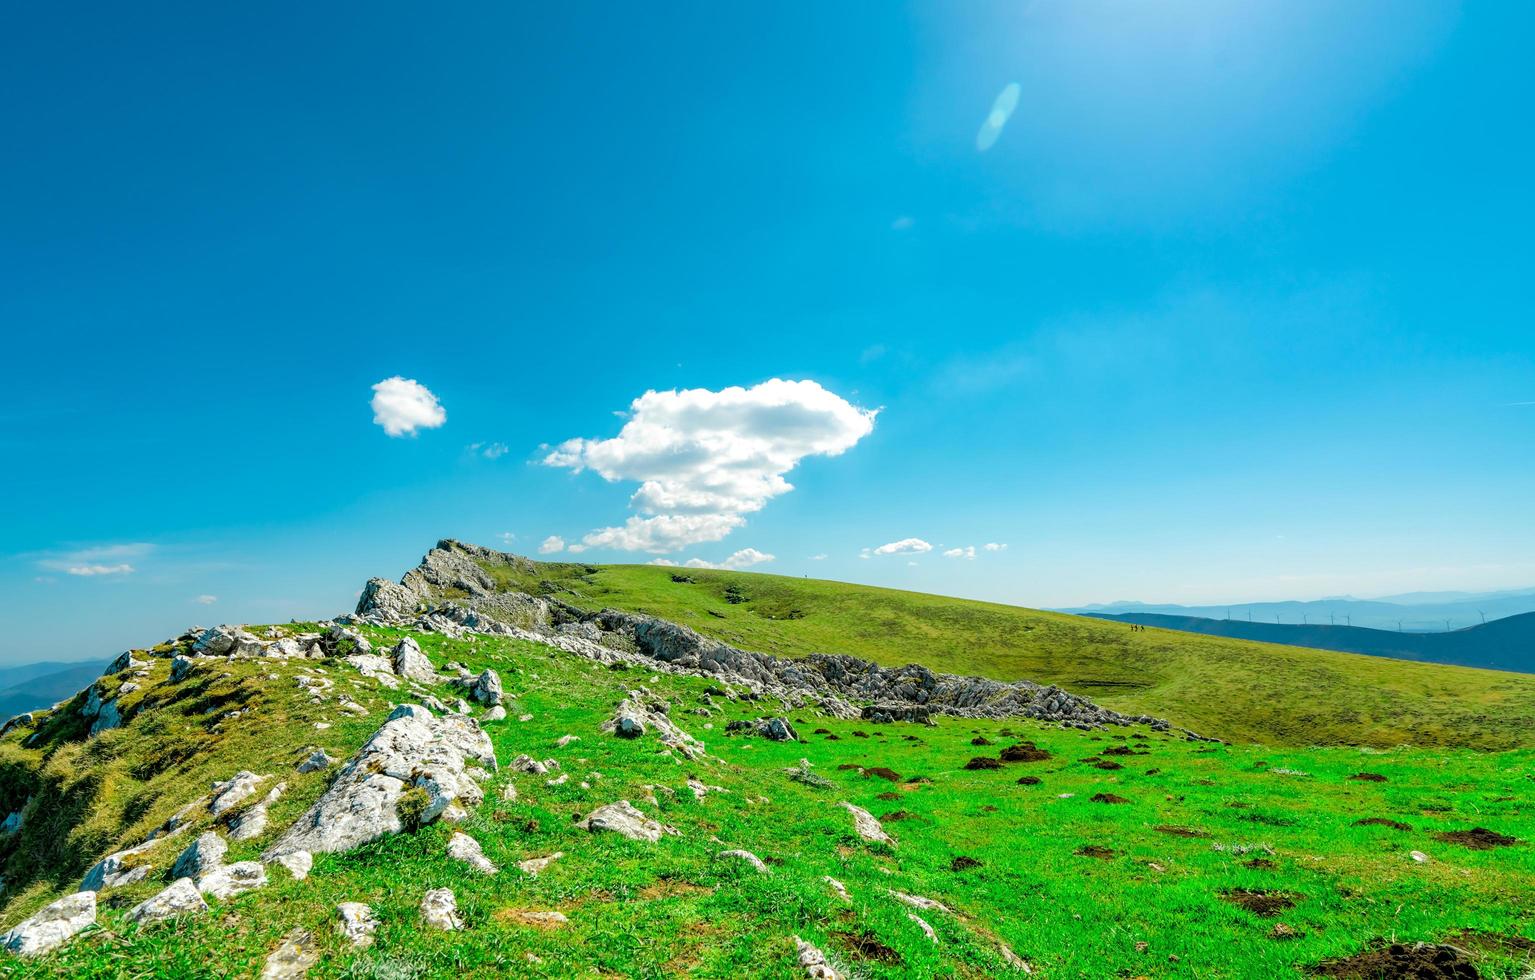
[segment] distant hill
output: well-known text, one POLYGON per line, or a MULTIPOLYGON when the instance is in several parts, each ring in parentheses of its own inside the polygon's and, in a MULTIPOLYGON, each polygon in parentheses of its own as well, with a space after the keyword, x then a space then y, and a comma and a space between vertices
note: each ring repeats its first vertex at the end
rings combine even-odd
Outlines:
POLYGON ((1446 632, 1535 611, 1535 588, 1484 593, 1422 592, 1359 600, 1351 596, 1332 597, 1311 601, 1287 601, 1191 606, 1123 601, 1057 610, 1082 615, 1156 614, 1217 619, 1239 619, 1274 625, 1333 625, 1406 632, 1446 632))
POLYGON ((0 692, 0 721, 25 712, 47 707, 78 692, 101 674, 104 664, 97 661, 76 663, 45 662, 0 669, 0 692))
POLYGON ((1276 624, 1242 619, 1224 619, 1144 613, 1088 613, 1095 618, 1208 635, 1443 664, 1535 673, 1535 613, 1525 613, 1450 632, 1428 633, 1401 632, 1345 626, 1276 624))

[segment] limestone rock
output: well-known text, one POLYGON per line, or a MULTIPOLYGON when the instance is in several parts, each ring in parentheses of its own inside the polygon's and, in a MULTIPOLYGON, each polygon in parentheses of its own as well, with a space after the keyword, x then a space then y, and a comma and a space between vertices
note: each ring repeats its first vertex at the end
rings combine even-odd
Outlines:
POLYGON ((314 942, 314 937, 302 928, 289 931, 283 942, 267 957, 259 980, 298 980, 320 961, 320 953, 314 942))
POLYGON ((619 704, 612 719, 602 725, 602 730, 624 738, 638 738, 652 728, 659 734, 663 745, 692 760, 706 755, 706 746, 672 721, 663 704, 656 703, 642 690, 629 691, 628 697, 619 704))
POLYGON ((487 668, 475 679, 469 689, 471 698, 478 703, 488 706, 500 705, 503 695, 503 688, 499 676, 494 670, 487 668))
POLYGON ((268 807, 280 798, 286 787, 286 783, 279 783, 258 803, 247 810, 231 823, 231 839, 239 841, 253 839, 259 836, 265 831, 269 817, 268 807))
POLYGON ((379 923, 370 906, 356 902, 345 902, 337 906, 337 932, 357 947, 370 946, 374 941, 374 935, 379 923))
POLYGON ((796 947, 798 964, 803 968, 807 976, 815 980, 839 980, 839 975, 829 966, 823 953, 816 947, 794 935, 793 940, 796 947))
POLYGON ((317 749, 296 767, 299 773, 306 773, 324 769, 334 764, 337 760, 329 755, 322 749, 317 749))
POLYGON ((434 683, 438 680, 436 673, 429 659, 422 651, 416 640, 408 636, 400 639, 389 652, 395 673, 402 677, 424 683, 434 683))
POLYGON ((179 855, 171 870, 172 879, 193 878, 220 866, 229 846, 218 834, 210 831, 202 834, 179 855))
POLYGON ((500 705, 496 705, 484 714, 484 721, 503 721, 507 716, 507 712, 504 706, 500 705))
POLYGON ((944 904, 933 899, 892 890, 888 893, 899 902, 915 909, 926 911, 937 911, 952 914, 952 910, 944 904))
POLYGON ((210 656, 224 656, 230 653, 236 643, 236 631, 228 626, 221 625, 204 630, 196 639, 193 644, 193 649, 198 653, 210 656))
POLYGON ((457 832, 452 835, 447 848, 447 853, 449 857, 467 864, 482 874, 495 875, 499 869, 484 854, 479 842, 465 833, 457 832))
POLYGON ((405 829, 396 804, 407 789, 418 788, 427 792, 427 804, 416 817, 424 824, 439 818, 454 804, 479 805, 484 793, 465 769, 472 761, 494 771, 496 762, 490 740, 471 717, 452 715, 420 718, 397 712, 396 716, 384 724, 338 773, 328 790, 265 852, 268 859, 296 850, 325 853, 349 850, 376 838, 405 829))
POLYGON ((462 930, 463 923, 458 911, 454 892, 446 887, 427 891, 423 897, 420 908, 421 917, 428 926, 446 931, 462 930))
POLYGON ((799 737, 796 731, 786 718, 774 716, 763 721, 758 726, 759 734, 772 741, 798 741, 799 737))
POLYGON ((327 654, 333 657, 346 657, 358 654, 368 654, 372 652, 372 645, 358 630, 340 624, 336 624, 329 627, 322 636, 322 643, 327 654))
POLYGON ((213 798, 209 805, 209 811, 213 816, 217 817, 254 795, 260 782, 267 777, 248 771, 241 770, 228 780, 213 784, 213 798))
POLYGON ((286 868, 295 880, 305 880, 313 866, 313 856, 307 851, 300 850, 283 854, 276 858, 276 862, 286 868))
POLYGON ((172 683, 179 683, 189 674, 195 665, 195 661, 183 655, 177 655, 172 660, 169 678, 172 683))
POLYGON ((129 650, 121 654, 110 663, 103 673, 103 676, 115 675, 129 670, 145 668, 147 664, 134 658, 133 651, 129 650))
POLYGON ((932 942, 936 944, 938 940, 937 936, 931 925, 914 912, 910 912, 906 914, 910 920, 917 924, 927 938, 932 942))
POLYGON ((525 860, 518 864, 519 870, 531 877, 535 877, 553 863, 564 856, 563 852, 555 852, 547 856, 525 860))
POLYGON ((593 812, 580 824, 591 832, 614 832, 631 839, 657 842, 668 830, 658 822, 647 817, 626 800, 620 801, 602 806, 593 812))
POLYGON ((416 613, 422 601, 421 596, 405 587, 381 578, 371 578, 365 585, 355 610, 358 616, 370 617, 389 622, 402 622, 411 619, 416 613))
POLYGON ((764 862, 752 852, 742 849, 732 849, 719 852, 715 857, 723 859, 737 859, 745 862, 752 866, 757 872, 764 874, 771 874, 770 870, 764 862))
POLYGON ((879 821, 867 811, 850 803, 844 801, 839 804, 853 815, 855 832, 864 840, 894 845, 895 841, 883 828, 879 821))
POLYGON ((156 895, 135 906, 128 914, 128 921, 136 923, 159 921, 183 915, 198 913, 207 910, 207 905, 192 878, 183 876, 178 878, 169 886, 156 895))
POLYGON ((226 900, 244 892, 263 887, 268 883, 264 867, 258 861, 245 861, 227 865, 222 865, 202 874, 195 882, 200 892, 222 900, 226 900))
POLYGON ((0 947, 15 955, 27 957, 45 954, 57 948, 82 930, 95 923, 97 910, 96 892, 89 890, 74 893, 50 904, 0 937, 0 947))
POLYGON ((146 843, 114 853, 101 860, 86 873, 79 887, 78 891, 94 893, 105 889, 125 886, 146 878, 152 869, 149 864, 140 861, 139 856, 151 846, 146 843))

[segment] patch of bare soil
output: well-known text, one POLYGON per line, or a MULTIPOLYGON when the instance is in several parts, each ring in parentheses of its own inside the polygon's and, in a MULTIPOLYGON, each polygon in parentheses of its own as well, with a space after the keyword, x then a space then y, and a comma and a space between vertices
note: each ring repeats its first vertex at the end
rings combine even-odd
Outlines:
POLYGON ((1371 782, 1382 783, 1387 781, 1387 777, 1381 774, 1369 772, 1359 772, 1349 776, 1348 780, 1352 781, 1371 782))
POLYGON ((901 965, 904 961, 897 951, 879 941, 871 931, 865 931, 860 933, 848 932, 832 933, 833 937, 848 949, 850 955, 861 961, 874 962, 890 965, 901 965))
POLYGON ((1460 845, 1473 850, 1487 850, 1499 847, 1511 847, 1521 842, 1517 839, 1485 828, 1477 827, 1467 831, 1443 832, 1434 834, 1435 839, 1460 845))
POLYGON ((988 746, 993 744, 990 740, 983 736, 978 735, 970 741, 971 746, 988 746))
POLYGON ((1127 804, 1131 802, 1130 800, 1111 793, 1098 793, 1089 799, 1093 802, 1107 804, 1127 804))
POLYGON ((1405 823, 1385 818, 1372 817, 1360 819, 1354 822, 1354 826, 1381 826, 1400 831, 1409 831, 1412 829, 1410 825, 1405 823))
POLYGON ((1077 849, 1074 853, 1078 856, 1087 857, 1102 860, 1111 860, 1118 854, 1114 850, 1096 845, 1087 845, 1077 849))
POLYGON ((697 885, 686 881, 663 878, 652 884, 642 889, 636 894, 643 900, 652 900, 675 897, 713 894, 714 888, 697 885))
POLYGON ((898 822, 915 819, 917 815, 909 811, 901 810, 896 810, 881 816, 880 820, 884 822, 898 822))
POLYGON ((827 735, 831 734, 831 731, 822 727, 821 728, 817 728, 811 733, 818 735, 827 735))
POLYGON ((1002 762, 1034 762, 1047 760, 1051 758, 1051 753, 1038 747, 1031 742, 1024 742, 1004 748, 999 755, 1002 762))
POLYGON ((1173 836, 1189 838, 1208 838, 1210 834, 1191 827, 1172 825, 1159 825, 1154 828, 1157 832, 1173 836))
POLYGON ((1130 756, 1136 754, 1134 750, 1127 745, 1115 745, 1104 749, 1101 755, 1108 756, 1130 756))
POLYGON ((892 791, 879 793, 875 798, 882 801, 892 801, 901 799, 903 797, 900 793, 892 791))
POLYGON ((863 768, 856 764, 850 763, 846 763, 837 765, 837 771, 842 771, 857 770, 863 768))
POLYGON ((951 861, 950 870, 953 872, 959 872, 973 868, 982 866, 982 862, 976 859, 966 856, 957 856, 951 861))
POLYGON ((868 738, 870 737, 868 733, 861 730, 855 730, 851 733, 853 737, 860 738, 868 738))
POLYGON ((1282 892, 1271 892, 1263 890, 1233 889, 1220 893, 1223 899, 1261 917, 1270 917, 1295 906, 1296 901, 1295 896, 1282 892))
POLYGON ((1275 862, 1267 858, 1257 857, 1242 863, 1244 867, 1255 870, 1274 870, 1277 866, 1275 862))
POLYGON ((1002 768, 1002 763, 997 759, 989 757, 974 757, 967 762, 962 768, 966 770, 991 770, 1002 768))
POLYGON ((1029 786, 1038 785, 1042 782, 1040 778, 1036 776, 1023 776, 1016 781, 1018 785, 1024 785, 1029 786))
POLYGON ((1117 762, 1106 760, 1102 760, 1092 765, 1093 767, 1100 770, 1111 771, 1121 770, 1125 767, 1117 762))
POLYGON ((1466 929, 1445 938, 1449 942, 1458 947, 1474 951, 1493 952, 1517 955, 1535 955, 1535 941, 1521 937, 1497 933, 1466 929))
POLYGON ((1465 952, 1452 945, 1424 944, 1394 944, 1383 946, 1349 957, 1326 960, 1309 968, 1308 972, 1314 976, 1341 978, 1345 980, 1480 980, 1480 975, 1465 952))
POLYGON ((902 777, 897 773, 890 769, 883 767, 864 768, 864 773, 865 777, 877 777, 895 783, 900 782, 902 777))

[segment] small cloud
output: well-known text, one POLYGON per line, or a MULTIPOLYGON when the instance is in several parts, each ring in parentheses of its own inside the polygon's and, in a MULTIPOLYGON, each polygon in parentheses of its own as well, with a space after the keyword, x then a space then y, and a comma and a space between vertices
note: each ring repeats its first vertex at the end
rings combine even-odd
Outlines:
POLYGON ((429 389, 412 379, 394 376, 372 386, 374 394, 370 404, 374 414, 374 420, 390 437, 414 436, 419 429, 440 427, 445 423, 446 413, 437 398, 429 389))
POLYGON ((998 552, 1006 550, 1008 546, 1006 543, 989 542, 983 546, 985 551, 992 552, 998 552))
POLYGON ((914 219, 908 215, 901 215, 894 219, 891 224, 891 230, 896 231, 903 231, 908 230, 914 226, 914 219))
POLYGON ((581 553, 588 550, 588 546, 580 543, 575 543, 568 546, 566 550, 570 553, 575 554, 581 553))
POLYGON ((1012 114, 1016 110, 1021 92, 1019 84, 1011 81, 1001 91, 994 100, 992 107, 977 133, 975 142, 978 152, 986 152, 996 143, 1012 114))
POLYGON ((906 564, 910 567, 915 567, 919 565, 918 561, 913 560, 909 560, 906 564))
POLYGON ((1509 403, 1507 407, 1526 407, 1535 406, 1535 401, 1520 401, 1509 403))
MULTIPOLYGON (((912 554, 925 553, 931 551, 933 547, 930 543, 919 538, 912 537, 888 543, 872 549, 872 554, 876 556, 912 554)), ((870 550, 864 549, 866 553, 870 550)))
POLYGON ((516 534, 508 531, 509 532, 502 532, 499 536, 500 541, 504 544, 511 545, 516 539, 516 534))
POLYGON ((133 565, 126 563, 120 563, 113 565, 96 564, 71 566, 65 569, 69 575, 85 577, 123 575, 135 573, 136 569, 133 565))
POLYGON ((692 558, 685 563, 687 567, 732 570, 740 569, 757 564, 775 560, 775 555, 764 553, 754 548, 747 548, 736 551, 722 562, 714 563, 701 558, 692 558))
POLYGON ((654 566, 673 567, 677 567, 678 563, 672 560, 663 558, 656 558, 647 562, 646 564, 654 566))
POLYGON ((956 547, 944 551, 943 556, 947 558, 960 558, 973 561, 976 557, 976 548, 973 546, 966 547, 956 547))
POLYGON ((199 604, 204 605, 210 605, 214 604, 218 601, 218 597, 210 594, 204 594, 196 597, 194 601, 199 604))
POLYGON ((508 445, 498 442, 490 443, 475 443, 470 446, 471 451, 475 452, 487 459, 494 460, 506 455, 509 451, 508 445))
POLYGON ((808 560, 815 561, 822 561, 827 560, 828 556, 826 553, 816 554, 817 555, 810 556, 808 560))
POLYGON ((861 353, 859 359, 860 363, 865 364, 869 364, 887 355, 888 349, 884 343, 876 343, 865 348, 861 353))
MULTIPOLYGON (((538 551, 541 554, 551 554, 560 552, 567 549, 565 542, 561 537, 555 535, 551 535, 544 540, 539 546, 538 551)), ((576 547, 572 547, 570 550, 575 551, 580 550, 576 547)))

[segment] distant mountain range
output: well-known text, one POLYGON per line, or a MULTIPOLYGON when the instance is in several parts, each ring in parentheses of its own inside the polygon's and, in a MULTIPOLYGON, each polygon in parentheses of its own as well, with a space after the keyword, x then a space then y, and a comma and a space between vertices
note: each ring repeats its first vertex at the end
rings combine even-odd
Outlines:
POLYGON ((1147 613, 1086 613, 1095 618, 1209 635, 1453 665, 1535 673, 1535 612, 1506 617, 1480 625, 1449 632, 1419 633, 1325 625, 1293 625, 1147 613))
POLYGON ((1110 614, 1115 615, 1149 613, 1187 617, 1241 620, 1266 624, 1316 625, 1321 624, 1409 632, 1446 632, 1535 611, 1535 587, 1484 593, 1450 592, 1420 592, 1366 599, 1344 596, 1308 601, 1287 601, 1191 606, 1123 601, 1058 610, 1078 614, 1110 614))
POLYGON ((8 667, 0 667, 0 722, 26 712, 47 707, 78 692, 100 675, 105 665, 102 661, 82 662, 40 662, 8 667))

